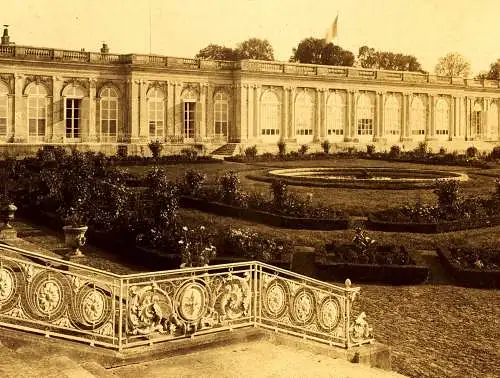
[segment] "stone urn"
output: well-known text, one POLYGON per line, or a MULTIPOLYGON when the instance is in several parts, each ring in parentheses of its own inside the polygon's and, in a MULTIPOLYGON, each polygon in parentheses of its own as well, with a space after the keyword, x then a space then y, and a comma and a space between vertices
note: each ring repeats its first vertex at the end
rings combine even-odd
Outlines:
POLYGON ((12 229, 12 225, 11 223, 14 219, 17 208, 13 203, 8 203, 10 204, 5 205, 3 209, 3 218, 4 224, 3 228, 10 229, 12 229))
POLYGON ((70 257, 77 257, 84 256, 80 249, 86 243, 86 239, 85 234, 88 229, 88 226, 74 226, 68 225, 63 227, 65 238, 65 245, 72 250, 70 257))

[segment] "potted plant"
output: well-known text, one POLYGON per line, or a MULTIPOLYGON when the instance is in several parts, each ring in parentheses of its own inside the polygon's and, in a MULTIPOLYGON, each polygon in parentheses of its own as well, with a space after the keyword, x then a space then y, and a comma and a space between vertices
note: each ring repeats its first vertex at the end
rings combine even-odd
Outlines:
POLYGON ((83 254, 80 249, 80 248, 84 246, 86 242, 85 234, 88 229, 86 224, 86 220, 84 214, 77 208, 70 208, 64 219, 65 226, 63 226, 63 229, 65 237, 65 246, 71 249, 71 254, 67 257, 78 257, 83 256, 83 254))

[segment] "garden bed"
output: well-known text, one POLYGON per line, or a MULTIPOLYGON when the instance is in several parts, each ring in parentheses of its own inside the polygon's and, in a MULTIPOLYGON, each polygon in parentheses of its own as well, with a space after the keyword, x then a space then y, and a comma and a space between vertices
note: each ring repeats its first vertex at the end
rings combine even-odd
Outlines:
MULTIPOLYGON (((470 287, 500 288, 500 269, 493 269, 473 267, 465 261, 461 265, 457 259, 458 255, 456 249, 444 247, 438 247, 437 252, 443 264, 456 281, 458 283, 463 286, 470 287)), ((487 251, 491 255, 495 254, 497 262, 499 260, 500 250, 491 250, 473 249, 469 248, 460 254, 468 254, 469 259, 475 252, 479 257, 487 251)))
POLYGON ((373 230, 391 232, 429 233, 441 233, 480 228, 489 227, 500 225, 500 216, 494 216, 479 220, 465 220, 430 222, 425 223, 394 221, 381 220, 381 215, 385 214, 383 212, 376 214, 369 214, 367 225, 368 229, 373 230))
POLYGON ((316 270, 315 274, 318 279, 327 281, 336 280, 344 281, 347 277, 354 281, 365 282, 377 282, 393 284, 416 284, 421 283, 427 280, 429 272, 426 266, 417 265, 408 250, 404 246, 371 244, 364 248, 360 248, 360 245, 350 244, 340 244, 332 243, 325 245, 325 250, 321 253, 316 254, 314 258, 315 262, 316 270))
POLYGON ((191 208, 219 215, 248 220, 273 226, 285 228, 298 229, 332 230, 345 229, 349 228, 349 217, 341 218, 331 219, 292 217, 267 212, 259 210, 237 207, 218 202, 212 202, 188 196, 182 196, 179 204, 183 207, 191 208))

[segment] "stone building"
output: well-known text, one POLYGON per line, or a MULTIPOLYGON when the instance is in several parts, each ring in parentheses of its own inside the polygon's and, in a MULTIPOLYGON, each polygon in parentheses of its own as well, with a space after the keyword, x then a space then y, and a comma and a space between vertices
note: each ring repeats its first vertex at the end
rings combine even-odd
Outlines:
POLYGON ((188 146, 205 146, 208 152, 231 142, 244 146, 257 145, 260 151, 277 151, 276 143, 282 139, 291 147, 309 143, 314 151, 324 139, 340 147, 354 146, 362 150, 366 144, 375 144, 378 150, 387 150, 396 143, 410 149, 420 141, 428 141, 432 147, 460 151, 471 145, 487 150, 500 142, 500 83, 496 81, 443 77, 420 73, 247 60, 235 62, 215 61, 136 54, 112 54, 105 43, 99 52, 74 51, 23 46, 12 43, 5 28, 0 47, 0 151, 22 154, 34 153, 41 145, 77 145, 79 149, 116 153, 118 146, 126 146, 129 154, 148 154, 148 141, 157 140, 164 142, 167 153, 172 153, 188 146))

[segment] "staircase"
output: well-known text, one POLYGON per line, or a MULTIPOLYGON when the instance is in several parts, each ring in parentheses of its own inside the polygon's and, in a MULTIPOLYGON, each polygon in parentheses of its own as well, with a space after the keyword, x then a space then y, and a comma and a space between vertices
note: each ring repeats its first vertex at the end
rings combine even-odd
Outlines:
POLYGON ((239 143, 226 143, 226 144, 218 148, 212 152, 211 151, 211 155, 214 157, 220 157, 222 158, 226 156, 233 156, 235 153, 239 145, 239 143))

